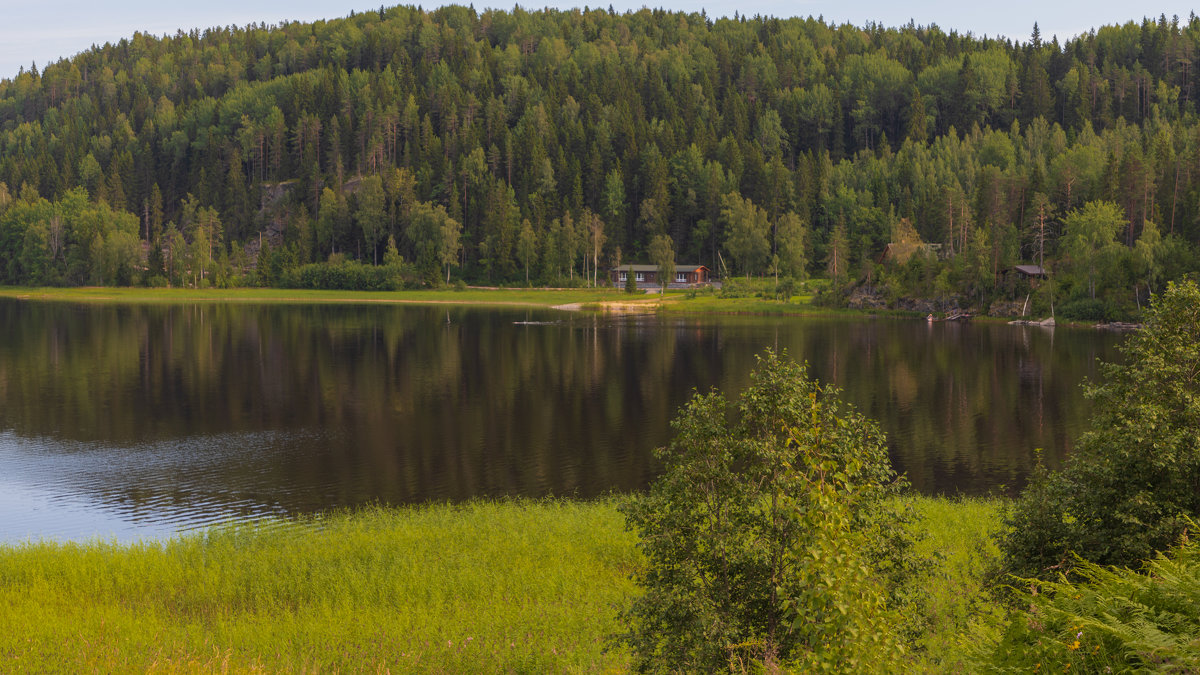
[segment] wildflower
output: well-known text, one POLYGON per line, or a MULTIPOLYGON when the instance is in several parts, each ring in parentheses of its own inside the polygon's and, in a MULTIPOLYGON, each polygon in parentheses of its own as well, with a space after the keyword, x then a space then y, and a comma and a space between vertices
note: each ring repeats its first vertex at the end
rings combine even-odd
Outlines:
POLYGON ((1068 645, 1068 649, 1072 651, 1079 649, 1080 645, 1080 644, 1079 640, 1075 640, 1072 644, 1068 645))

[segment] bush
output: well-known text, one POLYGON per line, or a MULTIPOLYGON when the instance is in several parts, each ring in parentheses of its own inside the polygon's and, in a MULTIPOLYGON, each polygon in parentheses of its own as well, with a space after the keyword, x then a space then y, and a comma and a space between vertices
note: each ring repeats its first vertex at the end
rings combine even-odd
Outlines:
POLYGON ((903 486, 890 467, 884 436, 877 426, 840 401, 837 390, 808 380, 805 368, 768 352, 752 376, 752 384, 733 407, 718 392, 694 396, 673 424, 678 434, 669 447, 656 452, 666 469, 645 497, 631 499, 623 508, 629 527, 636 531, 648 564, 638 579, 646 593, 623 615, 630 631, 623 638, 634 650, 636 667, 643 672, 712 672, 784 666, 806 672, 895 671, 903 651, 889 599, 903 575, 910 546, 899 516, 883 502, 903 486))
POLYGON ((779 280, 775 290, 775 299, 786 302, 790 301, 791 297, 795 295, 797 286, 795 279, 791 277, 784 277, 779 280))
POLYGON ((845 288, 832 285, 821 289, 813 296, 812 303, 815 306, 831 308, 838 308, 847 306, 849 295, 845 288))
POLYGON ((745 281, 734 277, 730 277, 722 281, 719 297, 724 298, 737 298, 750 297, 753 293, 745 281))
POLYGON ((1069 320, 1098 322, 1125 321, 1132 318, 1129 311, 1109 301, 1101 299, 1082 298, 1062 304, 1057 311, 1058 315, 1069 320))
POLYGON ((411 269, 402 265, 390 265, 376 266, 363 264, 358 262, 341 260, 324 263, 307 264, 287 271, 282 275, 279 285, 286 288, 329 290, 392 291, 403 289, 407 280, 414 278, 411 269))
POLYGON ((758 297, 766 299, 774 299, 776 288, 773 278, 756 278, 750 279, 733 277, 723 280, 719 298, 743 298, 758 297))
POLYGON ((1169 286, 1147 312, 1145 329, 1132 335, 1121 348, 1125 363, 1102 363, 1103 384, 1087 386, 1087 394, 1095 404, 1091 424, 1061 473, 1037 475, 1006 517, 1007 532, 1001 542, 1008 571, 1025 576, 1047 577, 1071 564, 1072 552, 1093 563, 1109 565, 1135 565, 1174 544, 1200 512, 1200 289, 1192 282, 1169 286))

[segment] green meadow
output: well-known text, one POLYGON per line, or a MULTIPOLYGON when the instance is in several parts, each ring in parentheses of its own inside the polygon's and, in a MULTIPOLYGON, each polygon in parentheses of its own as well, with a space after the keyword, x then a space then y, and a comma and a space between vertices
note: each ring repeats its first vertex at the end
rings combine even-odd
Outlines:
POLYGON ((206 289, 119 287, 82 287, 44 288, 0 287, 0 297, 48 301, 142 303, 238 302, 249 303, 398 303, 494 305, 509 306, 552 306, 568 304, 597 303, 614 300, 624 300, 629 296, 610 288, 582 289, 549 289, 481 288, 389 291, 341 291, 265 288, 206 289))
MULTIPOLYGON (((222 526, 164 541, 130 544, 37 542, 0 547, 0 605, 6 628, 0 635, 0 660, 10 672, 359 672, 474 673, 627 672, 630 655, 610 639, 621 628, 617 613, 637 592, 632 576, 642 565, 633 534, 627 533, 615 499, 596 501, 478 501, 465 504, 391 508, 376 507, 306 519, 222 526)), ((942 671, 958 663, 979 624, 982 575, 996 552, 987 535, 998 524, 998 502, 910 497, 925 536, 920 546, 936 561, 927 574, 928 599, 914 625, 920 636, 911 646, 913 670, 942 671)))
MULTIPOLYGON (((541 307, 572 306, 578 309, 601 311, 609 309, 628 311, 644 306, 645 310, 676 314, 796 316, 815 316, 864 314, 857 310, 837 309, 813 306, 811 293, 798 294, 786 301, 765 298, 755 295, 740 297, 724 297, 712 292, 691 293, 672 290, 663 295, 641 292, 631 295, 621 290, 606 287, 577 289, 497 288, 438 289, 391 291, 344 291, 262 288, 206 289, 121 287, 80 287, 46 288, 0 287, 0 298, 63 302, 157 304, 200 303, 295 304, 346 303, 357 304, 457 304, 479 306, 541 307)), ((896 312, 875 312, 889 315, 896 312)))

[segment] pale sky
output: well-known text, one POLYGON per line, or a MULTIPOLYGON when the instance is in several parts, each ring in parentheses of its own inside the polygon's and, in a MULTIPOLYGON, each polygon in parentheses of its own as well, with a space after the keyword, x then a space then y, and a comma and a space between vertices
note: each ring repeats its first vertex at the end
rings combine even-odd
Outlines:
MULTIPOLYGON (((308 20, 342 17, 353 11, 377 10, 380 5, 344 0, 205 0, 183 3, 170 1, 128 0, 109 2, 74 0, 0 0, 0 78, 9 78, 36 61, 38 67, 107 42, 115 42, 138 31, 159 35, 195 28, 288 20, 308 20)), ((1057 34, 1061 41, 1099 25, 1141 20, 1143 16, 1178 15, 1185 22, 1191 11, 1189 4, 1173 0, 1155 5, 1117 0, 1097 0, 1090 2, 1055 2, 1024 0, 977 2, 958 0, 877 0, 832 2, 828 0, 666 0, 650 3, 637 0, 593 0, 591 6, 612 7, 621 12, 646 6, 685 11, 705 10, 712 17, 733 15, 734 11, 783 17, 794 16, 823 16, 827 21, 860 25, 874 21, 890 27, 905 24, 911 19, 922 25, 935 23, 943 29, 1027 40, 1036 21, 1045 40, 1057 34)), ((521 6, 531 8, 546 6, 565 8, 582 6, 573 2, 551 1, 521 6)), ((478 10, 495 5, 485 0, 474 4, 478 10)), ((442 3, 421 3, 429 9, 442 3)), ((498 6, 510 10, 512 4, 498 6)))

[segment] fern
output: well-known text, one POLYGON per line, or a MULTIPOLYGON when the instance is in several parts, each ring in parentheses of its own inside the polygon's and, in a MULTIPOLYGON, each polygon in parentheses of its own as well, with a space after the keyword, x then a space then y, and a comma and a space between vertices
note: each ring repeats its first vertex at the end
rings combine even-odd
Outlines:
POLYGON ((1118 567, 1108 568, 1078 560, 1075 572, 1079 581, 1025 582, 1028 592, 1026 609, 1015 613, 1000 643, 975 664, 980 672, 1082 672, 1087 673, 1200 672, 1200 549, 1187 541, 1168 555, 1160 554, 1140 572, 1118 567))

